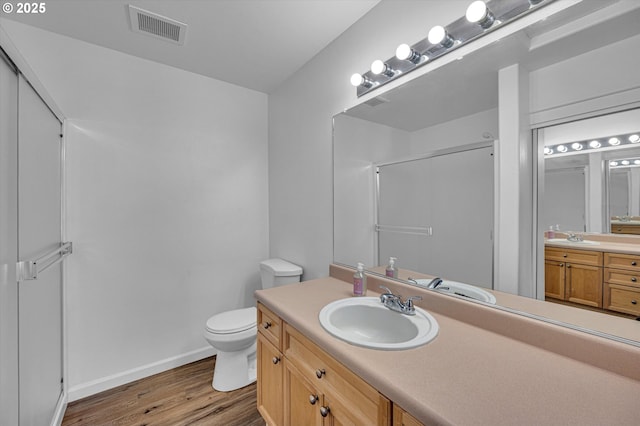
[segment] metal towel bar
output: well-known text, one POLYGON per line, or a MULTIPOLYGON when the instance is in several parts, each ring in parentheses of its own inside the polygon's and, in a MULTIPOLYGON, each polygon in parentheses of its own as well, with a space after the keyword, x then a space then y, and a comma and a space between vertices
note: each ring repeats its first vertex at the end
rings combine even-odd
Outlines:
POLYGON ((429 236, 433 235, 433 231, 432 227, 421 227, 405 226, 385 225, 375 224, 375 232, 387 232, 407 234, 418 235, 422 235, 429 236))
POLYGON ((61 243, 61 246, 34 260, 17 262, 17 273, 18 281, 33 280, 37 279, 39 273, 41 273, 50 267, 62 261, 66 257, 72 253, 72 242, 61 243), (46 262, 58 255, 60 256, 52 261, 46 262))

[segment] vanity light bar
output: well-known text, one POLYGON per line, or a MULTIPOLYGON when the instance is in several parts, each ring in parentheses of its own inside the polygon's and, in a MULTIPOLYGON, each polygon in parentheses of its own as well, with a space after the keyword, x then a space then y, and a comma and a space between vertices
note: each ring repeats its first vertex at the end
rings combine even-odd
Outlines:
POLYGON ((469 6, 465 16, 445 26, 434 26, 428 33, 428 37, 410 46, 406 44, 399 45, 396 55, 385 61, 378 60, 374 61, 370 70, 363 74, 353 74, 350 81, 357 89, 357 96, 359 97, 410 72, 426 63, 444 55, 471 41, 480 37, 497 28, 521 17, 533 10, 541 7, 556 0, 491 0, 487 1, 475 0, 469 6))
POLYGON ((640 158, 636 157, 632 157, 634 158, 627 158, 614 160, 610 160, 609 163, 609 167, 613 169, 614 168, 621 168, 640 167, 640 158))
POLYGON ((601 151, 615 149, 621 147, 636 146, 640 146, 640 131, 637 132, 619 135, 615 135, 601 138, 566 143, 547 146, 544 147, 544 154, 546 157, 553 156, 560 156, 569 155, 586 152, 601 151))

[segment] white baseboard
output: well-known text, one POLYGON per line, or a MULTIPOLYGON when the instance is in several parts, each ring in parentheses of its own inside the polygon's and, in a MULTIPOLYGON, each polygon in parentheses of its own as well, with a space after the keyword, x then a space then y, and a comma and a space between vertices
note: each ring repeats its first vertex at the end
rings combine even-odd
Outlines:
POLYGON ((197 350, 162 360, 133 369, 95 380, 77 385, 71 387, 68 392, 68 401, 72 402, 133 381, 165 371, 193 362, 215 355, 216 351, 213 347, 208 346, 197 350))
POLYGON ((62 423, 64 415, 66 410, 67 404, 67 395, 65 391, 61 392, 61 393, 55 409, 53 417, 51 421, 51 426, 60 426, 62 423))

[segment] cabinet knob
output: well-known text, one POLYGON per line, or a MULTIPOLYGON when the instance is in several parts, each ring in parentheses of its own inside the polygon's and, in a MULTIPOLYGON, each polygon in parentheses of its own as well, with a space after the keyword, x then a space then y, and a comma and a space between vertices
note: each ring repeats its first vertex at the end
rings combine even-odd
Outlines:
POLYGON ((326 373, 325 369, 317 369, 315 373, 317 378, 320 379, 326 374, 326 373))
POLYGON ((630 302, 634 305, 638 304, 637 303, 637 300, 633 300, 630 302))
POLYGON ((327 406, 322 406, 320 409, 321 416, 323 417, 327 417, 330 412, 330 408, 327 406))
POLYGON ((273 364, 278 364, 280 362, 280 358, 276 356, 275 355, 272 359, 273 364))
POLYGON ((565 252, 565 254, 563 254, 563 257, 566 258, 568 256, 565 252))
POLYGON ((319 399, 318 395, 314 395, 312 393, 309 397, 309 403, 314 406, 319 399))
POLYGON ((633 282, 637 282, 637 278, 636 277, 632 277, 631 280, 633 282))
POLYGON ((558 266, 562 267, 565 265, 563 263, 559 263, 558 266))
POLYGON ((631 264, 632 266, 636 266, 637 264, 637 262, 636 261, 632 261, 631 264))
POLYGON ((272 326, 271 322, 268 322, 268 321, 263 324, 264 329, 267 329, 271 327, 272 326))
POLYGON ((566 266, 567 268, 571 268, 571 264, 567 264, 566 266))

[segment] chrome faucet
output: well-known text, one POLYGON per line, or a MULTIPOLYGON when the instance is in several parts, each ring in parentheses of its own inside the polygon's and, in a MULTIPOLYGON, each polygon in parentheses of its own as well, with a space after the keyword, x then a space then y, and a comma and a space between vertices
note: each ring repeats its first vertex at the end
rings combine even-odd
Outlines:
POLYGON ((384 286, 379 286, 387 292, 380 295, 380 300, 383 305, 392 310, 406 315, 415 315, 415 310, 413 300, 420 300, 423 298, 420 296, 412 296, 408 298, 405 302, 403 302, 401 296, 393 294, 390 289, 384 286))
POLYGON ((578 233, 578 234, 572 232, 568 232, 567 240, 569 241, 576 242, 580 242, 584 241, 584 239, 583 235, 578 233))
POLYGON ((441 285, 443 281, 441 278, 437 277, 431 280, 427 286, 428 289, 434 289, 441 285))

